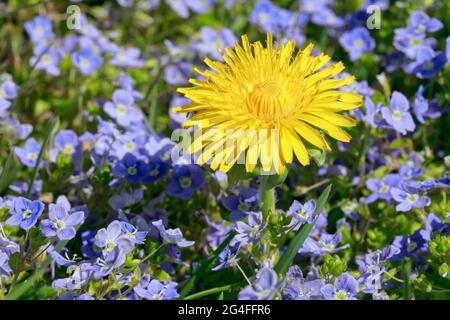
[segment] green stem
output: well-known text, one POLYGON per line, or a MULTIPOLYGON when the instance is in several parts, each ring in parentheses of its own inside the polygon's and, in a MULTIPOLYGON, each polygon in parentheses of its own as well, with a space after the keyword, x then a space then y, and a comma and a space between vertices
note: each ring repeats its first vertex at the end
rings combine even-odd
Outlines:
POLYGON ((232 284, 224 286, 215 288, 214 288, 202 291, 188 296, 183 299, 185 300, 193 300, 201 298, 206 296, 225 291, 229 290, 236 284, 232 284))
MULTIPOLYGON (((276 197, 275 193, 275 189, 274 187, 266 189, 265 185, 266 185, 262 180, 260 186, 259 191, 259 196, 264 217, 267 217, 270 212, 274 212, 275 210, 276 197)), ((264 176, 260 179, 264 180, 264 176)))

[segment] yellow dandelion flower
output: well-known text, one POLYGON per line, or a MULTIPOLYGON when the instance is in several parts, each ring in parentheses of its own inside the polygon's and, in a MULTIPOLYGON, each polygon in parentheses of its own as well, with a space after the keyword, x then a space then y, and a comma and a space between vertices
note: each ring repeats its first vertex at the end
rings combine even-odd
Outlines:
POLYGON ((293 162, 294 155, 303 166, 310 164, 305 141, 319 149, 330 151, 330 147, 321 132, 339 141, 348 142, 352 137, 341 127, 350 127, 356 124, 355 119, 337 113, 359 107, 363 98, 359 94, 336 90, 340 87, 351 84, 355 80, 353 76, 338 79, 334 77, 344 70, 344 66, 341 62, 325 66, 330 61, 330 57, 324 54, 312 56, 313 45, 309 45, 303 50, 295 51, 295 41, 290 41, 275 50, 272 35, 268 34, 265 48, 260 41, 250 44, 246 35, 242 36, 242 46, 236 42, 234 51, 228 47, 221 54, 225 62, 203 60, 212 70, 194 70, 205 79, 190 79, 194 87, 177 89, 193 102, 174 109, 175 112, 192 113, 192 117, 184 123, 185 127, 194 126, 201 131, 187 150, 192 153, 200 153, 196 160, 198 164, 210 163, 212 169, 226 172, 242 158, 247 172, 252 172, 258 163, 264 171, 274 170, 279 174, 283 173, 287 165, 293 162))

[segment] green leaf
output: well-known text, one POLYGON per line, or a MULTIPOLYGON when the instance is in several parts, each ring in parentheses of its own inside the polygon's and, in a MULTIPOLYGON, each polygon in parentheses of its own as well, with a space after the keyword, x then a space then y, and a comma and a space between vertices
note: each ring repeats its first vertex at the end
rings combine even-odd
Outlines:
POLYGON ((260 190, 269 190, 283 183, 285 180, 288 174, 288 170, 286 169, 284 173, 281 175, 263 175, 261 176, 260 185, 260 190))
POLYGON ((241 164, 235 164, 230 170, 227 175, 229 188, 230 187, 232 187, 237 183, 238 183, 240 179, 244 176, 245 172, 245 165, 241 164))
POLYGON ((212 264, 217 258, 221 252, 225 249, 234 237, 235 233, 233 230, 228 236, 214 252, 210 256, 207 260, 202 263, 190 279, 189 279, 180 292, 180 299, 184 299, 187 295, 192 289, 200 277, 207 272, 212 264))
POLYGON ((52 132, 56 125, 58 121, 59 120, 52 120, 46 132, 44 140, 36 162, 35 168, 34 166, 32 177, 28 185, 28 189, 27 193, 28 197, 31 195, 33 184, 37 177, 41 161, 42 161, 43 156, 45 149, 49 142, 52 132))
POLYGON ((307 151, 309 155, 313 158, 314 162, 316 163, 318 167, 320 167, 324 165, 326 160, 326 155, 325 151, 316 149, 308 149, 307 151))
MULTIPOLYGON (((280 259, 275 267, 275 271, 280 274, 284 274, 288 269, 291 265, 298 251, 302 246, 305 241, 309 235, 315 223, 310 224, 305 224, 301 226, 299 230, 295 236, 291 241, 288 246, 288 247, 280 259)), ((329 185, 324 191, 318 199, 316 208, 315 212, 317 216, 320 214, 326 203, 328 199, 331 189, 332 185, 329 185)))
POLYGON ((14 158, 13 152, 11 152, 6 161, 3 167, 2 174, 1 172, 0 179, 0 194, 4 192, 15 179, 17 174, 20 169, 20 167, 16 165, 14 158))

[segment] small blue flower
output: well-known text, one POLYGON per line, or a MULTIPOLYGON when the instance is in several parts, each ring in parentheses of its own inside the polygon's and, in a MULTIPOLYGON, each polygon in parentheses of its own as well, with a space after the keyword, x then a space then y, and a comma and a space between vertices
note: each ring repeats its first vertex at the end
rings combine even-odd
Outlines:
POLYGON ((34 66, 35 69, 44 71, 48 74, 54 76, 59 76, 60 72, 59 65, 63 57, 60 49, 54 46, 48 45, 43 43, 35 46, 33 50, 33 55, 30 59, 30 65, 34 66))
POLYGON ((413 71, 419 79, 428 79, 432 78, 441 70, 442 70, 447 62, 444 52, 437 52, 427 59, 419 62, 417 66, 413 70, 413 71))
POLYGON ((199 166, 195 165, 176 165, 172 171, 172 181, 169 185, 167 191, 169 195, 177 197, 182 199, 187 200, 191 198, 194 190, 202 187, 204 183, 204 179, 203 172, 199 166))
MULTIPOLYGON (((29 138, 26 142, 23 148, 17 147, 15 147, 14 151, 15 153, 19 158, 22 163, 23 164, 28 167, 34 168, 36 165, 37 161, 41 148, 40 144, 33 138, 29 138)), ((40 166, 41 168, 44 164, 44 161, 41 161, 40 166)))
POLYGON ((383 200, 388 201, 392 198, 390 191, 392 187, 398 186, 401 181, 401 177, 397 174, 387 174, 384 178, 380 179, 381 178, 371 178, 366 181, 366 185, 369 190, 373 193, 365 199, 365 203, 371 203, 379 199, 383 200))
POLYGON ((113 166, 112 171, 112 176, 122 178, 127 181, 136 183, 141 182, 143 178, 149 174, 149 169, 147 164, 143 161, 137 159, 132 153, 126 153, 123 159, 119 161, 113 166))
POLYGON ((214 271, 217 271, 227 266, 235 266, 237 263, 237 255, 239 252, 241 246, 241 242, 237 242, 232 246, 228 246, 220 253, 218 257, 219 261, 219 264, 215 267, 210 270, 214 271))
POLYGON ((311 237, 307 238, 304 243, 303 247, 297 253, 304 254, 310 254, 314 256, 322 256, 326 254, 334 253, 341 250, 348 248, 349 244, 338 247, 337 246, 341 240, 342 236, 341 232, 337 232, 339 233, 333 234, 322 233, 319 240, 316 240, 311 237))
POLYGON ((275 271, 270 268, 266 267, 258 271, 255 277, 254 282, 252 286, 248 286, 241 290, 238 297, 239 300, 271 300, 275 295, 280 288, 283 282, 282 281, 278 281, 278 277, 275 271))
POLYGON ((11 274, 12 270, 9 265, 8 262, 9 258, 7 254, 1 251, 0 252, 0 279, 1 277, 1 276, 5 276, 9 278, 11 274))
POLYGON ((13 101, 17 96, 19 89, 19 88, 14 82, 10 80, 7 80, 0 83, 0 115, 8 109, 11 105, 11 101, 13 101))
POLYGON ((176 244, 177 246, 182 248, 192 246, 194 243, 194 241, 189 241, 184 238, 182 233, 180 229, 179 228, 171 229, 167 229, 165 228, 163 220, 153 221, 152 223, 157 229, 161 238, 162 238, 162 242, 165 244, 176 244))
POLYGON ((102 57, 96 54, 93 49, 87 48, 83 48, 78 52, 72 53, 72 61, 75 66, 79 69, 82 74, 86 76, 90 75, 97 69, 102 65, 103 61, 102 57))
POLYGON ((434 18, 430 18, 426 13, 419 11, 413 11, 410 16, 407 29, 408 31, 417 35, 424 35, 427 33, 432 33, 440 30, 443 26, 442 22, 434 18))
POLYGON ((396 210, 400 212, 407 212, 414 208, 422 208, 431 204, 431 201, 429 197, 422 195, 422 196, 416 193, 409 193, 399 188, 392 188, 391 193, 393 198, 397 203, 396 210))
POLYGON ((303 205, 295 199, 290 207, 288 213, 292 218, 292 223, 294 227, 294 230, 298 230, 302 224, 306 223, 310 224, 315 220, 316 216, 315 212, 316 206, 316 200, 309 200, 303 205))
POLYGON ((52 162, 56 162, 58 155, 62 155, 66 157, 70 157, 73 162, 77 161, 81 155, 82 151, 82 146, 77 136, 74 131, 70 130, 61 130, 55 135, 54 142, 54 148, 50 152, 50 158, 52 162))
POLYGON ((149 159, 149 161, 148 165, 149 171, 147 176, 142 179, 143 183, 152 183, 164 177, 167 173, 169 169, 169 164, 168 162, 161 159, 160 156, 156 155, 149 159))
POLYGON ((375 48, 375 41, 371 37, 369 33, 366 28, 362 27, 358 27, 346 32, 340 37, 339 41, 342 46, 348 53, 351 61, 355 61, 359 59, 363 53, 367 53, 371 51, 375 48))
POLYGON ((250 212, 247 217, 248 217, 247 223, 241 221, 237 221, 235 225, 235 229, 237 233, 234 239, 244 244, 250 244, 255 242, 259 240, 266 225, 263 221, 262 212, 250 212))
POLYGON ((105 112, 112 118, 116 120, 118 124, 124 127, 128 127, 132 124, 137 123, 143 120, 143 115, 140 109, 134 106, 134 98, 132 92, 126 90, 120 89, 113 92, 112 102, 106 102, 104 106, 105 112))
POLYGON ((56 36, 53 31, 52 24, 49 18, 41 15, 42 16, 36 16, 33 20, 25 22, 24 26, 33 43, 38 43, 43 41, 47 41, 52 39, 56 36))
POLYGON ((128 48, 124 49, 119 49, 117 53, 115 53, 111 59, 109 60, 110 65, 124 68, 139 68, 143 66, 144 66, 145 62, 143 60, 139 59, 139 57, 141 53, 139 49, 137 48, 128 48))
POLYGON ((12 211, 12 216, 6 220, 6 224, 11 226, 15 226, 20 225, 21 229, 27 230, 34 226, 39 218, 42 214, 44 209, 44 204, 40 201, 36 200, 34 201, 21 197, 19 197, 14 200, 12 211))
POLYGON ((383 107, 381 111, 382 111, 382 115, 385 120, 389 124, 397 131, 406 136, 407 131, 413 132, 416 127, 409 110, 410 107, 409 102, 404 95, 399 92, 395 91, 392 95, 389 107, 383 107))
POLYGON ((53 237, 57 236, 59 240, 69 240, 75 237, 76 233, 76 228, 84 222, 85 217, 83 211, 72 211, 71 206, 66 197, 62 196, 57 199, 57 204, 49 204, 49 219, 41 220, 42 232, 44 237, 53 237))
POLYGON ((358 292, 358 281, 352 276, 347 272, 345 272, 338 277, 335 281, 334 285, 328 284, 322 287, 321 290, 324 299, 329 300, 357 300, 356 296, 358 292))
POLYGON ((259 196, 258 195, 258 190, 253 188, 248 188, 240 190, 239 195, 231 195, 222 199, 222 203, 225 207, 225 208, 231 212, 230 218, 232 222, 233 221, 241 220, 251 211, 255 208, 258 203, 259 196))
POLYGON ((141 298, 148 300, 168 300, 176 299, 180 296, 177 292, 177 283, 169 281, 170 282, 161 282, 157 280, 151 279, 149 275, 145 275, 141 280, 137 286, 133 289, 136 295, 141 298))
POLYGON ((143 244, 148 232, 144 231, 138 231, 138 229, 129 223, 125 222, 122 222, 122 233, 128 238, 136 244, 143 244))
POLYGON ((109 224, 107 228, 100 229, 97 233, 95 237, 95 245, 103 249, 103 253, 105 256, 110 252, 111 252, 117 247, 124 255, 132 251, 134 247, 134 242, 122 234, 122 224, 116 220, 109 224))

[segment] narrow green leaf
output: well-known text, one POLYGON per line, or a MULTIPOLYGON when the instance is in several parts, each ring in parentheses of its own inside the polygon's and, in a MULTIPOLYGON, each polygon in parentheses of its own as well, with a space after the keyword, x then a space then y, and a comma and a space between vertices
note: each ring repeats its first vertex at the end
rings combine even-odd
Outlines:
POLYGON ((229 187, 233 187, 236 183, 238 183, 240 179, 244 176, 245 172, 245 165, 241 164, 235 164, 230 170, 227 175, 228 183, 229 187))
POLYGON ((184 299, 190 291, 191 291, 195 284, 202 275, 208 271, 212 264, 217 258, 221 252, 225 249, 234 237, 235 233, 233 230, 224 241, 220 245, 210 256, 207 260, 202 263, 190 279, 189 279, 180 292, 180 299, 184 299))
POLYGON ((45 135, 44 140, 41 147, 35 167, 34 166, 32 177, 29 183, 27 194, 29 198, 30 196, 32 191, 33 185, 37 177, 39 170, 40 164, 42 160, 45 149, 49 142, 52 132, 55 127, 57 123, 57 120, 53 120, 50 124, 45 135))
POLYGON ((190 295, 184 298, 184 300, 194 300, 205 297, 206 296, 221 292, 223 295, 223 292, 231 289, 232 287, 236 285, 237 284, 229 284, 231 285, 221 286, 223 287, 218 287, 206 290, 190 295))
MULTIPOLYGON (((288 269, 291 265, 298 251, 302 246, 305 241, 309 235, 315 223, 310 224, 305 224, 301 226, 299 230, 295 236, 291 241, 288 246, 288 247, 284 253, 275 267, 275 271, 280 274, 284 274, 288 269)), ((332 185, 329 185, 323 192, 319 198, 317 204, 315 212, 317 216, 320 214, 326 203, 328 199, 331 189, 332 185)))
POLYGON ((4 192, 15 179, 15 177, 19 169, 15 164, 13 152, 11 152, 8 157, 4 164, 2 172, 0 176, 0 194, 4 192))

